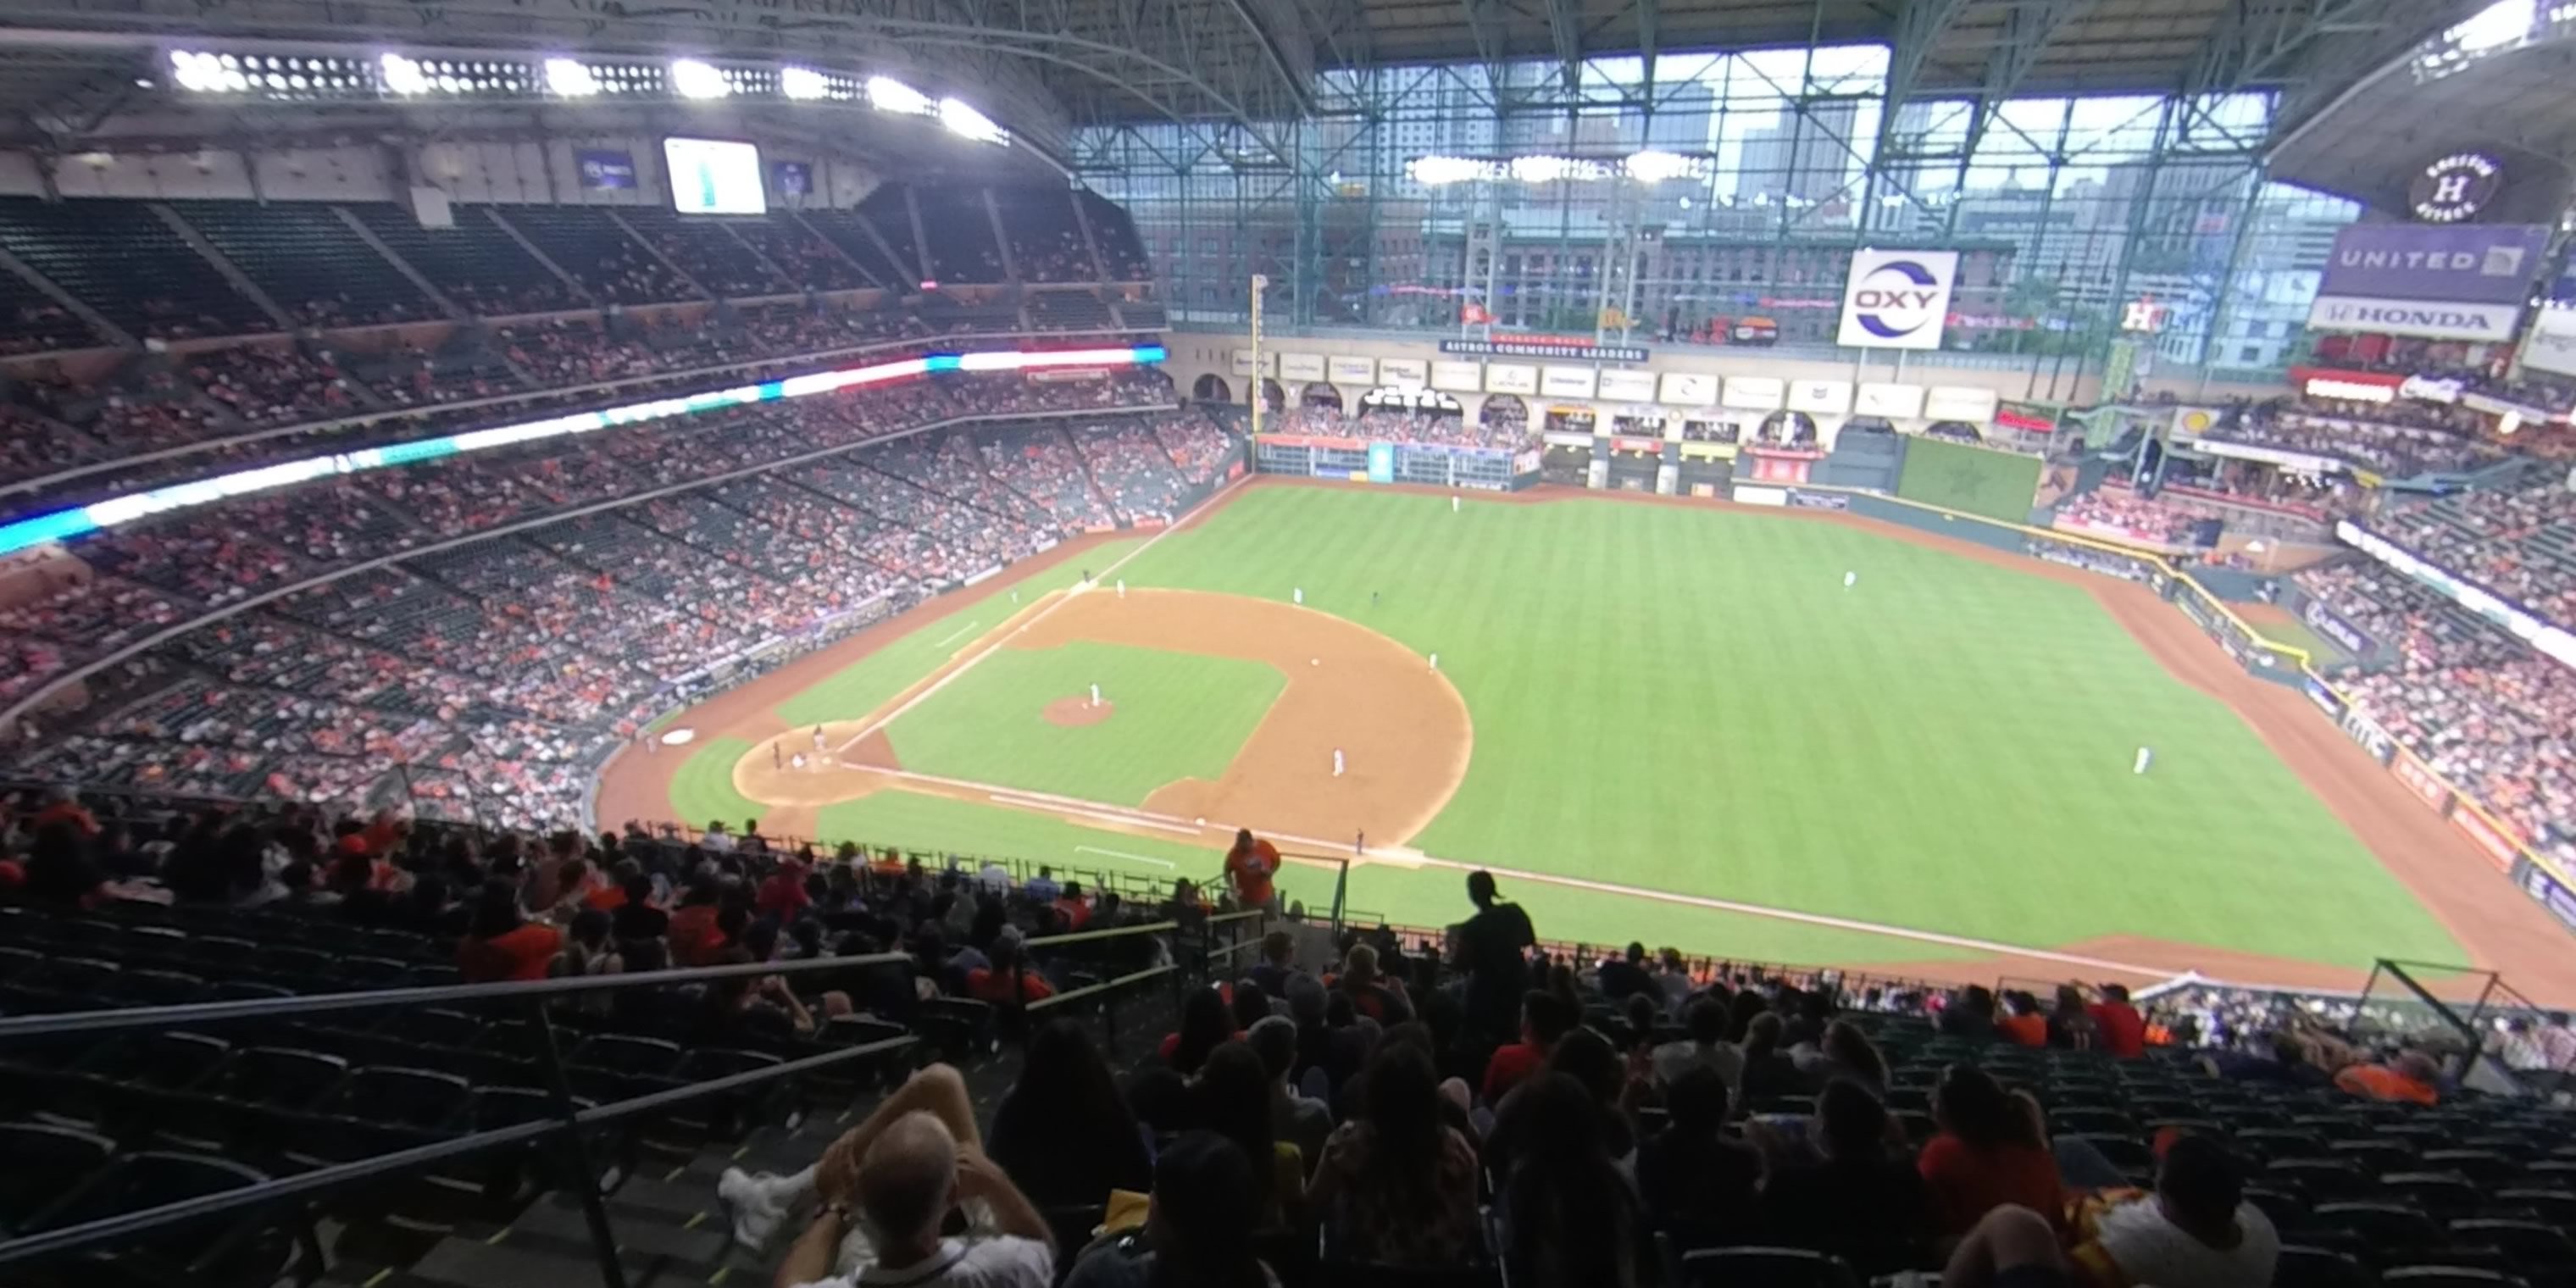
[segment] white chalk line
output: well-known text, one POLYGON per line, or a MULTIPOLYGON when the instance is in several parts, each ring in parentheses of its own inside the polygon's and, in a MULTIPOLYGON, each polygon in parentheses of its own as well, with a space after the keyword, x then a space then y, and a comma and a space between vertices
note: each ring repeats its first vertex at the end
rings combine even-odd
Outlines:
MULTIPOLYGON (((879 719, 873 721, 835 750, 844 753, 880 730, 966 673, 997 650, 1008 636, 995 636, 972 656, 879 719)), ((1147 551, 1163 539, 1183 529, 1214 507, 1203 502, 1187 516, 1148 538, 1139 546, 1105 567, 1099 576, 1106 577, 1147 551)), ((1022 634, 1070 602, 1084 588, 1079 585, 1054 602, 1045 606, 1010 633, 1022 634)), ((1208 498, 1211 503, 1243 482, 1239 478, 1208 498)), ((1100 577, 1090 579, 1096 584, 1100 577)))
POLYGON ((961 637, 976 629, 979 623, 975 622, 970 622, 940 640, 935 642, 933 647, 944 647, 961 637))
MULTIPOLYGON (((1442 868, 1463 873, 1481 870, 1502 877, 1660 903, 1674 904, 1961 949, 2007 955, 2159 979, 2173 975, 2172 969, 1829 915, 1443 858, 1406 847, 1389 847, 1390 866, 1442 868)), ((1199 826, 1179 817, 1056 794, 872 766, 852 766, 869 772, 982 793, 994 802, 1045 812, 1078 814, 1123 825, 1147 827, 1196 835, 1212 831, 1222 836, 1231 833, 1236 825, 1211 819, 1199 826)), ((1273 841, 1331 853, 1348 848, 1348 843, 1277 832, 1264 833, 1273 841)), ((1329 868, 1338 864, 1328 859, 1304 859, 1291 855, 1288 861, 1329 868)), ((1371 853, 1363 849, 1357 857, 1367 859, 1371 853)))
POLYGON ((1177 864, 1169 860, 1117 850, 1083 845, 1073 847, 1075 853, 1085 853, 1113 857, 1159 865, 1167 869, 1177 869, 1177 864))

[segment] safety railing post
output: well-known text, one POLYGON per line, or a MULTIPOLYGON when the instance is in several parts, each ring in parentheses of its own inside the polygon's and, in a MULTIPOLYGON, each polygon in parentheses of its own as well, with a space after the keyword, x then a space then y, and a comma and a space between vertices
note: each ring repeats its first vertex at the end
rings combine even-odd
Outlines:
POLYGON ((538 1047, 558 1116, 563 1121, 561 1155, 570 1172, 566 1183, 573 1185, 579 1196, 605 1288, 628 1288, 596 1171, 592 1166, 579 1124, 578 1111, 545 1000, 531 999, 530 1012, 539 1038, 538 1047))

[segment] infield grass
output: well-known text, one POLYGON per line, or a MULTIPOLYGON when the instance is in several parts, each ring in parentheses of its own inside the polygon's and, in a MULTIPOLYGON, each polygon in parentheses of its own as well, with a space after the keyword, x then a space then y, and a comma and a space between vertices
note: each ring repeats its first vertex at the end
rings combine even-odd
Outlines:
POLYGON ((1141 806, 1155 789, 1184 778, 1216 779, 1285 687, 1285 677, 1267 663, 1075 640, 1046 650, 1000 649, 896 719, 887 729, 899 763, 912 772, 979 782, 998 783, 1115 804, 1141 806), (1099 723, 1075 726, 1051 723, 1041 713, 1055 699, 1085 700, 1096 683, 1112 713, 1099 723))
MULTIPOLYGON (((1292 595, 1438 657, 1470 708, 1476 740, 1465 783, 1414 846, 1438 856, 2044 948, 2126 933, 2352 967, 2383 955, 2458 961, 2461 949, 2229 708, 2175 679, 2079 588, 1851 528, 1779 515, 1585 498, 1530 505, 1472 503, 1453 514, 1446 498, 1355 489, 1261 488, 1148 549, 1120 572, 1132 584, 1288 599, 1292 595), (2137 747, 2156 749, 2152 772, 2130 773, 2137 747)), ((1523 889, 1547 935, 1675 943, 1699 952, 1794 961, 1891 962, 1953 956, 1917 942, 1557 888, 1523 889)), ((1084 845, 1183 862, 1153 842, 990 807, 888 792, 823 810, 824 834, 1035 857, 1084 845)), ((848 698, 811 691, 780 709, 796 721, 856 717, 962 647, 915 648, 955 629, 933 622, 836 680, 848 698), (916 669, 874 662, 902 648, 916 669)), ((1353 874, 1352 906, 1407 922, 1442 925, 1464 912, 1455 872, 1368 867, 1353 874)), ((1151 720, 1165 738, 1186 739, 1195 714, 1151 720)), ((963 714, 955 737, 1014 738, 963 714)), ((1054 791, 1028 766, 989 781, 1054 791)), ((1320 908, 1312 877, 1292 870, 1287 889, 1320 908)))

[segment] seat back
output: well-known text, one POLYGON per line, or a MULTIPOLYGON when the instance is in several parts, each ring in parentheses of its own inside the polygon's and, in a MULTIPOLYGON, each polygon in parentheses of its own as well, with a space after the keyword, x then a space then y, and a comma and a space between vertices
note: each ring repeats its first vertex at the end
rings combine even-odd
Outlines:
POLYGON ((1681 1256, 1683 1283, 1697 1288, 1860 1288, 1860 1281, 1850 1267, 1838 1257, 1802 1249, 1759 1247, 1695 1249, 1681 1256))
POLYGON ((36 1123, 0 1123, 0 1182, 0 1236, 16 1232, 107 1163, 117 1145, 109 1137, 72 1128, 36 1123))

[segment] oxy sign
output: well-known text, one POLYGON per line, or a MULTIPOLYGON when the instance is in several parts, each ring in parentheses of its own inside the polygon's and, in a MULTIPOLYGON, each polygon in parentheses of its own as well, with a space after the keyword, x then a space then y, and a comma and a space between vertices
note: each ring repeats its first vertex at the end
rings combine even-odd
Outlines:
POLYGON ((1923 350, 1940 348, 1959 260, 1956 251, 1855 250, 1846 284, 1837 342, 1845 346, 1923 350))

